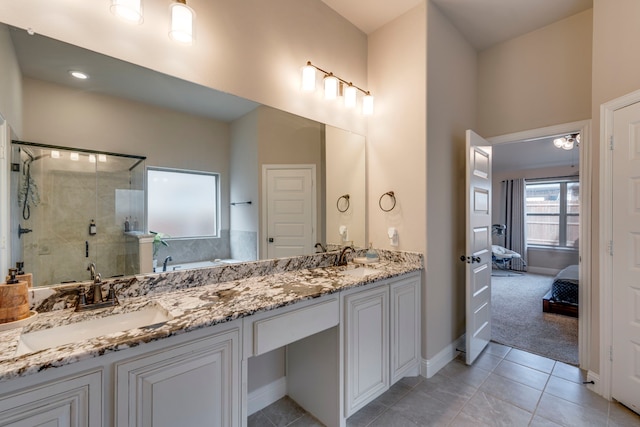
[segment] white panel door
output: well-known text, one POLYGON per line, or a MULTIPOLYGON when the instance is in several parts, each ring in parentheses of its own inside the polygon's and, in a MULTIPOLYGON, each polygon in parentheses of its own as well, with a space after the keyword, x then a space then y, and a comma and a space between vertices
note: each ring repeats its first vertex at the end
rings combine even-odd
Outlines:
POLYGON ((265 196, 267 239, 267 258, 277 258, 310 254, 314 252, 315 236, 315 204, 316 196, 313 181, 315 174, 315 167, 290 165, 290 167, 276 167, 266 166, 265 173, 266 192, 265 196))
POLYGON ((612 155, 613 186, 612 193, 613 254, 612 267, 612 299, 613 305, 612 356, 612 397, 640 414, 640 102, 614 112, 614 149, 612 155))
POLYGON ((466 200, 466 252, 462 259, 466 265, 466 363, 471 364, 488 344, 491 338, 491 178, 491 163, 492 149, 488 142, 471 130, 466 130, 466 137, 466 200))

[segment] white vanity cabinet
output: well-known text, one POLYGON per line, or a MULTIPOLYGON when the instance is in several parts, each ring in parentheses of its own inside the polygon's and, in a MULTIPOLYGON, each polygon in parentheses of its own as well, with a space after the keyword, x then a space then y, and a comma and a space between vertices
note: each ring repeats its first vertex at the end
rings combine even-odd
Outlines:
POLYGON ((115 387, 116 426, 158 427, 193 426, 240 426, 240 328, 235 329, 142 354, 116 363, 114 369, 115 387))
POLYGON ((345 292, 343 298, 344 324, 343 328, 344 342, 345 373, 344 378, 345 417, 349 417, 385 391, 394 383, 405 375, 418 375, 420 359, 420 276, 418 272, 398 278, 383 280, 374 289, 370 286, 365 290, 356 289, 345 292))
POLYGON ((421 347, 420 324, 421 319, 420 276, 415 274, 390 283, 390 347, 391 385, 407 375, 417 375, 420 364, 421 347))
POLYGON ((0 426, 22 427, 45 426, 73 427, 78 426, 97 427, 102 425, 102 397, 102 371, 97 370, 91 372, 79 373, 75 375, 65 376, 52 381, 28 387, 6 394, 0 395, 0 426))

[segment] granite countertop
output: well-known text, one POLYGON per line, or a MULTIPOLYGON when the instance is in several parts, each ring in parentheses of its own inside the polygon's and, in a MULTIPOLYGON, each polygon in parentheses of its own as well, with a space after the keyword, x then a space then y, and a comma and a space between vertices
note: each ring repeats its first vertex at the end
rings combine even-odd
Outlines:
MULTIPOLYGON (((358 286, 363 286, 379 280, 397 276, 422 269, 422 261, 399 259, 388 260, 382 259, 378 262, 364 266, 351 264, 345 267, 326 266, 251 276, 225 281, 203 281, 192 287, 164 290, 160 292, 151 292, 138 296, 120 296, 120 306, 76 313, 72 308, 40 312, 28 326, 0 332, 0 382, 14 378, 28 375, 50 368, 61 366, 168 337, 286 306, 301 301, 316 298, 358 286), (156 306, 167 312, 172 318, 164 323, 123 331, 18 356, 16 352, 20 335, 90 319, 139 310, 151 306, 156 306), (348 268, 375 268, 377 273, 361 277, 340 273, 348 268)), ((149 276, 157 282, 170 275, 182 281, 194 280, 193 276, 209 278, 207 269, 183 273, 168 273, 149 276)))

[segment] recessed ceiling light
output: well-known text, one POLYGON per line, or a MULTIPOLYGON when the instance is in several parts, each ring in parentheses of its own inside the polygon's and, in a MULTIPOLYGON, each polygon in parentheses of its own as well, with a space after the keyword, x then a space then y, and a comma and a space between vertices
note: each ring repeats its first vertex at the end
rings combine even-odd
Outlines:
POLYGON ((79 71, 71 70, 73 71, 69 71, 69 74, 75 78, 82 80, 88 79, 89 78, 88 74, 79 71))

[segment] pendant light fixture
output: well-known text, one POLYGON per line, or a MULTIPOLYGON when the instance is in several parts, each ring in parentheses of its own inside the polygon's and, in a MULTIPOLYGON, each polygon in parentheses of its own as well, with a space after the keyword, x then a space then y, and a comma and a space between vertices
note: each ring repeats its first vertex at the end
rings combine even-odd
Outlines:
POLYGON ((194 39, 194 30, 195 12, 186 4, 186 0, 176 0, 170 7, 170 11, 171 19, 169 35, 172 40, 185 44, 192 44, 194 39))
POLYGON ((142 0, 112 0, 110 10, 113 14, 129 22, 139 24, 143 23, 142 0))
POLYGON ((316 70, 324 74, 323 82, 324 98, 329 100, 333 100, 340 96, 344 97, 344 106, 347 108, 353 108, 357 106, 358 92, 363 93, 362 102, 362 115, 373 115, 373 106, 374 98, 369 91, 363 89, 346 80, 339 77, 314 65, 309 60, 302 69, 302 73, 301 90, 308 92, 313 92, 316 88, 316 70))

